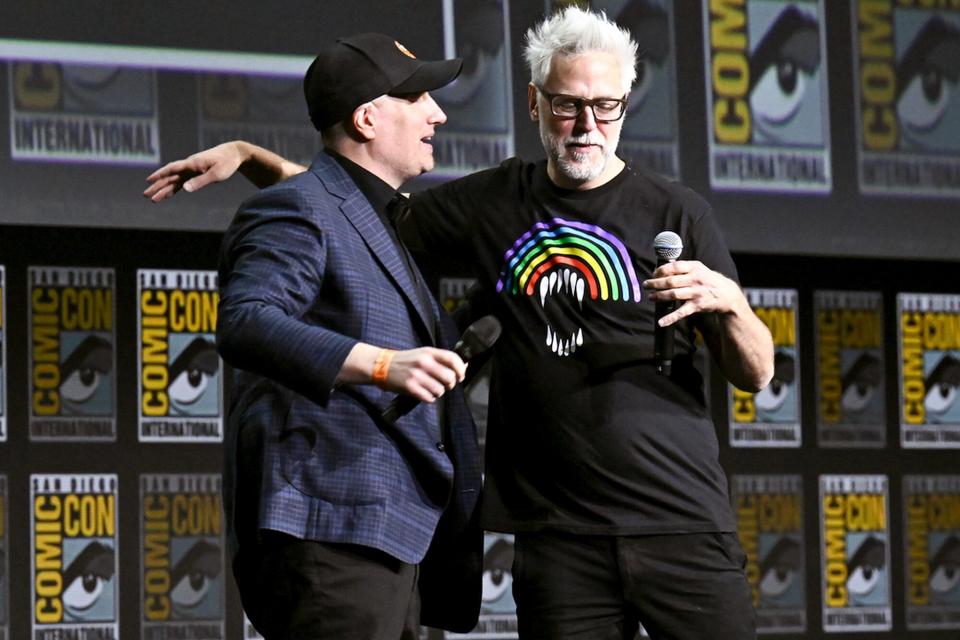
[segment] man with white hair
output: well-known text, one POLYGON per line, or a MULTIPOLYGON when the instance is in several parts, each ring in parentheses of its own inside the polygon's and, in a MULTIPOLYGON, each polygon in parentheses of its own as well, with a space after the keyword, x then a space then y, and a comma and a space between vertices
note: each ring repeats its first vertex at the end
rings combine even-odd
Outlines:
MULTIPOLYGON (((480 287, 479 304, 499 317, 505 329, 494 351, 489 408, 483 514, 485 528, 515 534, 514 589, 521 638, 632 638, 641 622, 652 638, 753 638, 754 612, 718 452, 716 435, 704 403, 702 380, 692 364, 696 326, 726 378, 741 389, 758 390, 770 382, 774 351, 769 332, 752 311, 736 281, 736 270, 707 203, 691 190, 626 165, 615 153, 635 72, 636 42, 604 15, 569 6, 528 31, 525 55, 531 70, 528 98, 530 117, 538 124, 547 160, 530 164, 514 157, 498 166, 414 195, 401 233, 410 245, 473 270, 480 287), (655 302, 676 302, 676 309, 658 322, 676 329, 677 352, 670 375, 659 375, 654 354, 655 302), (673 230, 684 241, 682 259, 657 267, 651 248, 655 234, 673 230)), ((154 174, 147 195, 161 201, 183 185, 189 192, 231 174, 242 165, 273 181, 303 169, 247 143, 231 143, 168 165, 154 174)))

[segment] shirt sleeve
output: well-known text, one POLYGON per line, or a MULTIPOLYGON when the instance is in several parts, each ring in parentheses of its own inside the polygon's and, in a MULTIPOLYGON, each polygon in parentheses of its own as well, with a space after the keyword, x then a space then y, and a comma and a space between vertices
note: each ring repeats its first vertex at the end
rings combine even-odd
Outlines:
POLYGON ((699 210, 692 226, 693 259, 698 260, 711 269, 720 272, 739 284, 739 280, 737 270, 726 244, 724 237, 710 206, 697 195, 700 205, 699 210))
POLYGON ((401 226, 401 234, 404 241, 413 250, 427 252, 433 257, 443 260, 460 259, 472 252, 472 241, 476 228, 475 220, 485 202, 490 200, 484 194, 491 181, 492 169, 448 182, 433 188, 411 195, 410 213, 401 226))

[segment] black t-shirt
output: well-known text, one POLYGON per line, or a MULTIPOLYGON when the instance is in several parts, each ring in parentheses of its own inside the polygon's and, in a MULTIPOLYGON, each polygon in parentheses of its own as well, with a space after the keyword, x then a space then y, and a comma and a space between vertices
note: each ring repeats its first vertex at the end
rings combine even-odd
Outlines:
POLYGON ((657 266, 652 241, 659 231, 674 230, 684 241, 683 259, 695 259, 735 279, 736 271, 707 203, 686 187, 628 168, 608 183, 588 191, 561 190, 549 182, 545 162, 530 164, 512 158, 500 166, 418 194, 412 201, 412 217, 422 248, 434 257, 471 268, 482 288, 481 303, 500 318, 504 330, 494 350, 487 433, 484 526, 501 532, 548 528, 573 532, 618 535, 734 530, 714 429, 704 404, 701 378, 692 365, 692 328, 686 320, 677 327, 674 372, 670 379, 656 373, 653 357, 654 306, 640 287, 657 266))

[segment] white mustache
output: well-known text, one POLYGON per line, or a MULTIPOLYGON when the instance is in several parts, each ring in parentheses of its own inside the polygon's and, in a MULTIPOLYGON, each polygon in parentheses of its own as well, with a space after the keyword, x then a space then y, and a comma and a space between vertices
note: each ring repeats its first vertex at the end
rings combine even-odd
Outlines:
POLYGON ((598 134, 594 136, 588 133, 576 136, 569 136, 563 140, 563 145, 578 144, 587 144, 603 146, 605 142, 604 138, 598 134))

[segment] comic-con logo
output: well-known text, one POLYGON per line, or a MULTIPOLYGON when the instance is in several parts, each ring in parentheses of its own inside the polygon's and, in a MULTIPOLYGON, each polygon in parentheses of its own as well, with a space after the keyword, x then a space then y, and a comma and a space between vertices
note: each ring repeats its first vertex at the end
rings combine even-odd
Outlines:
POLYGON ((641 301, 640 283, 626 247, 620 239, 598 226, 555 217, 544 222, 539 222, 516 240, 504 256, 504 264, 496 287, 497 291, 510 295, 530 297, 537 304, 545 326, 543 338, 545 348, 558 357, 573 355, 584 344, 583 305, 620 301, 641 301))
POLYGON ((843 308, 818 309, 817 318, 819 407, 820 418, 826 423, 838 423, 844 421, 862 421, 876 417, 883 406, 874 400, 879 394, 883 377, 882 363, 878 353, 882 343, 882 320, 878 310, 843 308))
POLYGON ((514 556, 514 548, 512 536, 489 534, 485 534, 483 564, 481 612, 495 614, 515 614, 516 608, 512 593, 512 567, 514 556))
POLYGON ((144 488, 142 508, 143 554, 143 618, 145 626, 166 622, 219 621, 222 617, 223 565, 221 543, 221 509, 219 493, 191 490, 185 476, 143 476, 144 488))
POLYGON ((764 306, 762 298, 777 297, 777 292, 757 290, 756 296, 759 304, 755 306, 755 312, 771 332, 775 349, 774 364, 774 374, 770 383, 756 394, 733 388, 733 419, 739 423, 793 423, 798 420, 797 375, 797 361, 796 311, 793 307, 764 306))
POLYGON ((826 88, 821 19, 824 10, 819 2, 800 1, 730 0, 704 0, 707 47, 707 81, 710 101, 711 177, 715 185, 806 188, 822 191, 830 188, 828 120, 825 116, 826 88))
POLYGON ((822 506, 824 529, 825 586, 824 597, 827 608, 841 608, 885 604, 888 599, 888 577, 889 569, 886 565, 887 549, 885 496, 881 494, 829 494, 824 498, 822 506))
POLYGON ((802 511, 799 496, 794 494, 761 493, 750 495, 739 495, 737 499, 738 534, 742 547, 748 558, 746 571, 755 607, 770 608, 803 607, 803 551, 800 537, 802 511))
POLYGON ((642 43, 643 52, 636 64, 636 79, 630 91, 626 114, 623 121, 618 154, 632 166, 642 168, 676 179, 679 173, 677 130, 675 51, 673 23, 673 3, 665 0, 593 0, 590 4, 594 10, 604 10, 618 25, 629 30, 637 42, 642 43))
POLYGON ((11 135, 12 157, 17 158, 76 160, 124 163, 156 162, 159 158, 155 76, 153 71, 112 66, 84 65, 32 62, 13 62, 11 66, 12 110, 11 135))
POLYGON ((55 477, 33 476, 33 512, 34 626, 68 623, 114 622, 116 618, 116 493, 91 493, 89 489, 115 489, 116 477, 55 477))
POLYGON ((140 332, 140 398, 141 438, 162 438, 166 437, 220 439, 222 418, 222 404, 220 362, 215 346, 218 297, 215 274, 207 272, 166 272, 141 270, 139 304, 140 332))
POLYGON ((931 312, 905 311, 901 314, 901 337, 903 417, 906 424, 960 424, 960 404, 957 400, 957 393, 960 386, 960 313, 929 311, 931 312))
POLYGON ((907 501, 908 598, 909 604, 918 607, 939 606, 952 606, 960 613, 960 493, 930 493, 910 496, 907 501))
POLYGON ((108 269, 97 270, 31 267, 29 273, 30 280, 31 382, 31 437, 112 438, 115 407, 113 371, 114 363, 114 338, 113 271, 108 269))
POLYGON ((867 191, 886 191, 906 193, 935 193, 956 192, 960 187, 960 168, 955 157, 960 147, 960 63, 960 10, 956 3, 879 0, 860 0, 853 4, 853 22, 856 41, 856 86, 859 104, 860 170, 861 187, 867 191))

